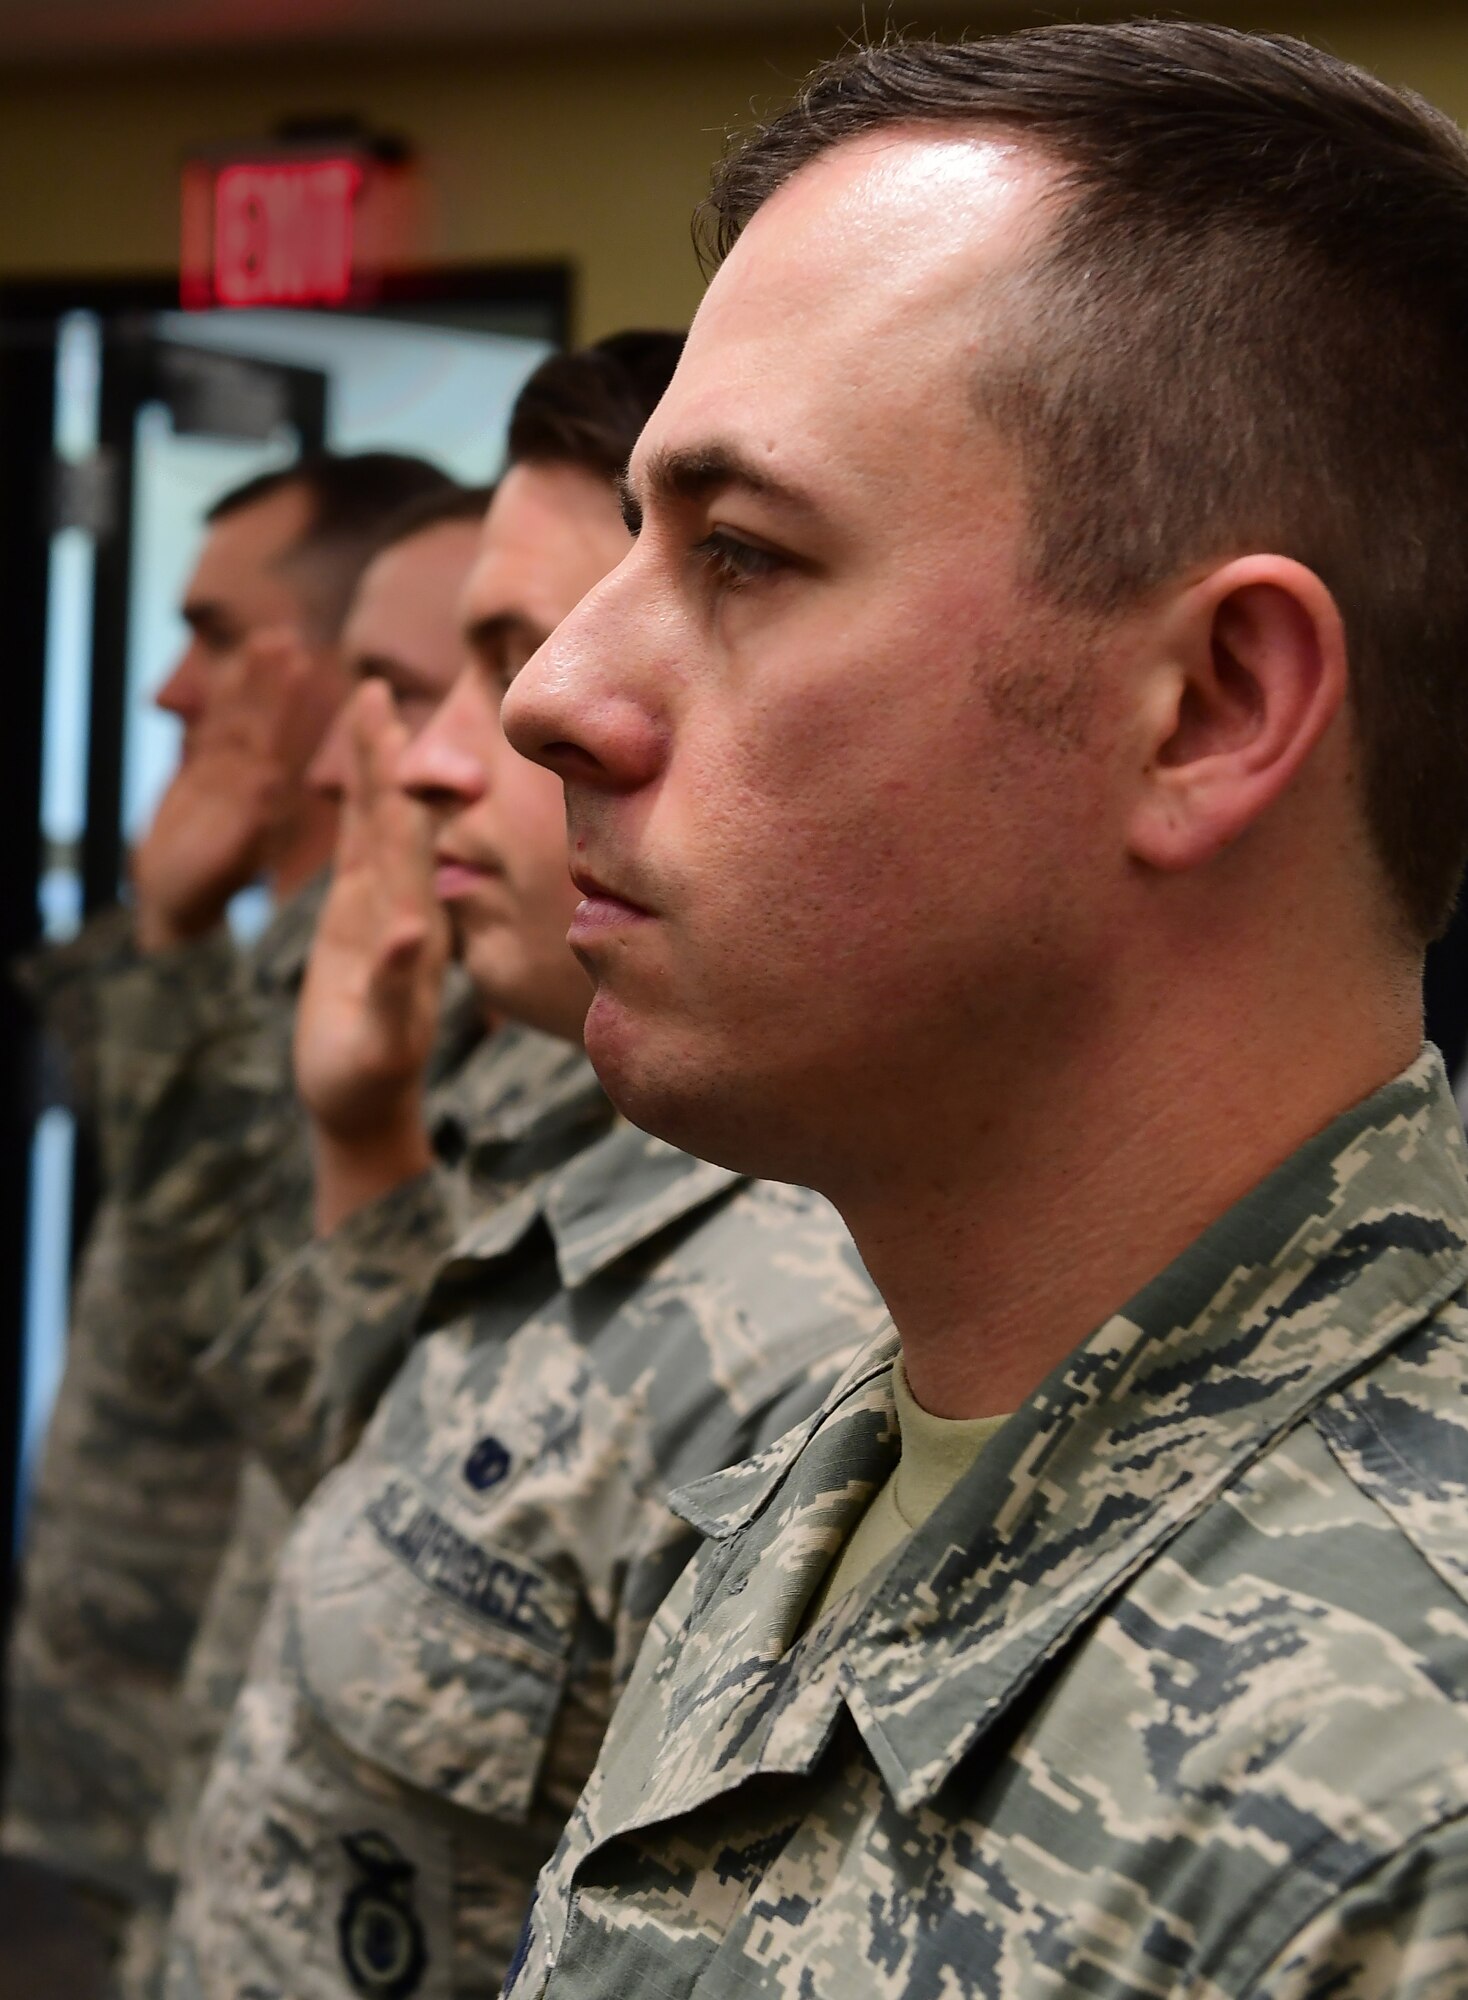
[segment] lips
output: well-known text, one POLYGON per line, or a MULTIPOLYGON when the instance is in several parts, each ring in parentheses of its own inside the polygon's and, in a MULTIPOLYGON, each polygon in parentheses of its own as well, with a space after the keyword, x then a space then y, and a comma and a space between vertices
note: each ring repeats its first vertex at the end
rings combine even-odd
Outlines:
POLYGON ((651 914, 648 910, 620 891, 608 885, 582 867, 576 866, 570 870, 572 882, 588 903, 614 905, 635 915, 644 916, 651 914))
POLYGON ((449 850, 439 849, 434 854, 434 886, 437 899, 442 902, 452 902, 472 893, 487 881, 501 874, 502 870, 493 862, 467 858, 449 850))
POLYGON ((582 867, 576 866, 571 871, 572 881, 584 898, 574 910, 567 939, 574 949, 590 949, 597 936, 650 921, 652 912, 611 887, 582 867))

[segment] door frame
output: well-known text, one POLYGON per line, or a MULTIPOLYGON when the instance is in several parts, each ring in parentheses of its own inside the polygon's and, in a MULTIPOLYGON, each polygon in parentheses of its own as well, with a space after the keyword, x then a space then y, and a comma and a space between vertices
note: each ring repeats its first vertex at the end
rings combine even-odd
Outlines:
MULTIPOLYGON (((29 1015, 5 969, 39 941, 40 817, 56 331, 61 320, 75 311, 95 313, 103 322, 181 310, 177 271, 0 277, 0 560, 5 564, 8 672, 5 730, 0 730, 0 789, 10 825, 0 847, 0 1171, 0 1636, 6 1627, 12 1596, 24 1351, 31 1145, 39 1104, 39 1052, 29 1015)), ((530 308, 556 346, 568 344, 575 320, 575 272, 564 262, 447 264, 386 276, 375 299, 345 304, 342 315, 434 324, 461 323, 468 308, 530 308)), ((115 892, 121 855, 117 787, 118 744, 94 727, 88 754, 88 790, 83 873, 88 911, 115 892)), ((116 728, 120 723, 122 634, 109 660, 104 573, 128 537, 120 533, 98 556, 98 615, 93 634, 91 714, 116 728)), ((119 496, 130 512, 131 479, 120 465, 119 496)), ((108 388, 105 378, 98 432, 106 437, 108 388)), ((77 1192, 86 1207, 85 1168, 77 1192)))

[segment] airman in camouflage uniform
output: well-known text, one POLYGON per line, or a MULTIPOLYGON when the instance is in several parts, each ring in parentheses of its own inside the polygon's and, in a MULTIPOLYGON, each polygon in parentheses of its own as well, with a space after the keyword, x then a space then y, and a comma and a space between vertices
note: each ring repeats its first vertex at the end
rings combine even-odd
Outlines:
POLYGON ((818 1415, 753 1463, 685 1490, 673 1503, 704 1544, 662 1610, 582 1804, 539 1890, 513 2000, 645 1992, 713 2000, 760 1994, 1201 1996, 1245 2000, 1393 1993, 1444 2000, 1468 1990, 1468 1595, 1460 1522, 1468 1485, 1468 1185, 1461 1128, 1434 1051, 1336 1123, 1204 1235, 1038 1388, 943 1507, 875 1577, 802 1632, 806 1603, 894 1458, 891 1336, 867 1355, 818 1415))
MULTIPOLYGON (((507 1027, 487 1039, 432 1092, 430 1120, 439 1165, 356 1215, 332 1234, 294 1250, 282 1241, 278 1266, 197 1364, 197 1378, 244 1450, 235 1514, 176 1689, 166 1804, 156 1814, 146 1843, 154 1886, 129 1923, 119 1977, 124 1995, 156 1992, 167 1911, 205 1776, 240 1687, 283 1547, 297 1510, 326 1473, 348 1454, 409 1348, 427 1280, 470 1217, 485 1214, 549 1165, 572 1155, 607 1128, 611 1110, 580 1049, 526 1029, 507 1027)), ((307 1181, 297 1215, 309 1206, 309 1165, 303 1161, 307 1181)))
MULTIPOLYGON (((212 1353, 248 1345, 252 1300, 269 1296, 274 1277, 302 1246, 309 1224, 313 1184, 308 1132, 294 1086, 288 1041, 282 1052, 286 1073, 276 1088, 275 1131, 251 1135, 270 1166, 269 1187, 250 1218, 248 1148, 238 1141, 220 1150, 217 1186, 210 1186, 197 1155, 175 1203, 159 1188, 129 1205, 127 1275, 132 1296, 157 1300, 156 1328, 246 1449, 230 1534, 185 1669, 173 1796, 189 1795, 188 1772, 212 1742, 246 1659, 293 1502, 311 1488, 278 1487, 266 1411, 250 1409, 227 1371, 215 1382, 212 1353), (242 1236, 251 1261, 245 1269, 238 1255, 242 1236)), ((476 541, 487 494, 442 483, 381 525, 342 630, 347 671, 386 682, 403 726, 419 722, 450 682, 460 654, 455 601, 476 541)), ((424 1173, 414 1212, 421 1230, 434 1207, 457 1202, 462 1181, 476 1182, 481 1152, 499 1170, 505 1134, 519 1135, 536 1113, 536 1094, 566 1066, 564 1049, 533 1037, 485 1043, 483 1007, 466 978, 444 959, 438 964, 430 1022, 437 1036, 426 1058, 427 1122, 442 1169, 424 1173)), ((275 1356, 275 1415, 287 1422, 285 1384, 297 1393, 326 1363, 334 1327, 324 1322, 314 1330, 322 1348, 275 1356)), ((349 786, 337 726, 313 762, 310 782, 340 805, 349 786)), ((222 1123, 208 1093, 219 1088, 214 1073, 191 1099, 201 1129, 208 1132, 222 1123)), ((160 1886, 172 1882, 162 1817, 149 1842, 160 1886)), ((371 1404, 367 1401, 331 1441, 332 1462, 353 1443, 371 1404)))
MULTIPOLYGON (((148 1885, 130 1917, 119 1957, 118 1982, 125 2000, 145 2000, 157 1990, 160 1946, 177 1869, 176 1823, 189 1813, 249 1652, 298 1493, 276 1483, 264 1408, 251 1413, 228 1369, 214 1382, 211 1353, 248 1344, 250 1288, 260 1273, 277 1273, 302 1245, 312 1208, 313 1174, 306 1122, 289 1076, 278 1094, 274 1143, 257 1150, 268 1174, 259 1200, 249 1200, 252 1154, 242 1145, 221 1156, 217 1189, 199 1172, 185 1178, 173 1198, 161 1187, 131 1201, 126 1218, 128 1296, 160 1300, 155 1334, 165 1339, 244 1450, 228 1534, 185 1661, 173 1710, 169 1756, 158 1776, 159 1803, 147 1837, 148 1885)), ((433 1210, 503 1186, 494 1175, 523 1176, 545 1156, 532 1150, 540 1097, 568 1068, 565 1047, 531 1035, 484 1040, 484 1007, 460 970, 448 963, 445 930, 425 1013, 424 1118, 434 1148, 413 1208, 421 1232, 433 1210)), ((349 672, 382 683, 403 729, 418 726, 453 676, 460 652, 455 600, 476 541, 487 495, 445 483, 396 512, 380 531, 348 613, 341 640, 349 672)), ((320 909, 312 937, 329 924, 341 886, 340 853, 350 852, 359 814, 339 719, 311 766, 311 784, 345 808, 332 891, 320 909)), ((274 1354, 273 1414, 287 1422, 287 1382, 298 1397, 331 1360, 328 1348, 274 1354)), ((367 1382, 357 1370, 360 1405, 341 1412, 329 1449, 341 1456, 356 1438, 381 1378, 367 1382)), ((206 1093, 219 1087, 213 1072, 192 1104, 203 1131, 215 1127, 206 1093)), ((309 976, 292 1010, 294 1035, 309 989, 309 976)), ((326 1322, 313 1329, 317 1343, 329 1343, 334 1328, 326 1322)), ((576 1064, 583 1098, 588 1073, 579 1055, 576 1064)), ((255 1291, 268 1297, 272 1280, 266 1276, 255 1291)), ((591 1083, 602 1122, 608 1110, 591 1083)))
POLYGON ((66 1368, 38 1476, 7 1673, 9 1751, 3 1845, 53 1866, 88 1888, 109 1938, 126 1908, 154 1889, 144 1855, 145 1832, 164 1795, 178 1677, 233 1520, 241 1454, 234 1431, 193 1374, 193 1363, 277 1257, 304 1237, 310 1174, 290 1076, 291 1025, 333 833, 333 811, 305 782, 318 733, 345 690, 335 638, 357 573, 393 512, 447 480, 421 461, 372 453, 350 459, 322 458, 240 489, 217 503, 184 611, 195 637, 158 699, 184 722, 187 753, 135 858, 135 907, 100 914, 76 940, 39 956, 25 974, 64 1060, 77 1110, 95 1124, 106 1190, 77 1287, 66 1368), (275 918, 243 953, 222 921, 232 894, 263 874, 281 897, 275 918))
POLYGON ((245 1296, 258 1277, 255 1225, 272 1216, 283 1233, 304 1227, 300 1195, 272 1205, 275 1176, 307 1175, 298 1117, 289 1112, 289 1022, 320 894, 313 889, 288 903, 246 960, 221 939, 170 954, 124 959, 95 989, 98 1129, 111 1192, 99 1211, 78 1282, 67 1367, 38 1471, 28 1519, 23 1597, 7 1662, 8 1755, 4 1847, 55 1866, 122 1908, 149 1892, 143 1835, 161 1800, 179 1676, 232 1522, 241 1453, 235 1432, 190 1370, 194 1351, 176 1337, 193 1303, 180 1285, 139 1295, 129 1282, 128 1202, 143 1195, 153 1166, 174 1209, 191 1185, 209 1192, 197 1215, 210 1239, 193 1266, 212 1296, 245 1296), (212 1233, 223 1200, 224 1237, 212 1233))
POLYGON ((589 899, 572 936, 595 984, 586 1047, 622 1115, 726 1164, 819 1186, 847 1220, 895 1323, 813 1417, 763 1456, 672 1497, 703 1545, 664 1605, 535 1904, 506 1986, 512 2000, 841 2000, 1463 2000, 1468 1960, 1468 1155, 1440 1057, 1420 1041, 1423 948, 1451 911, 1468 847, 1468 141, 1441 113, 1298 41, 1162 20, 1062 26, 952 45, 891 39, 846 53, 716 170, 705 238, 718 269, 624 483, 638 548, 522 667, 501 709, 508 740, 564 779, 570 844, 589 899))
POLYGON ((377 1991, 489 1992, 504 1972, 534 1878, 575 1801, 650 1615, 693 1546, 665 1502, 670 1486, 757 1449, 814 1406, 880 1313, 841 1223, 823 1201, 801 1191, 742 1181, 623 1126, 471 1230, 442 1266, 423 1307, 427 1333, 386 1396, 361 1448, 319 1491, 292 1536, 250 1676, 204 1798, 176 1911, 169 1995, 335 1996, 377 1991))

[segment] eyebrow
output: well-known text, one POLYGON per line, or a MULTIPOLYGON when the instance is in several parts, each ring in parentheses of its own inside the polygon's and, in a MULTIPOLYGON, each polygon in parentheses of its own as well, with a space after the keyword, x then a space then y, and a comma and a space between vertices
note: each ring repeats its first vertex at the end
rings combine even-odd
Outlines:
POLYGON ((180 608, 180 617, 189 628, 202 636, 219 632, 232 633, 237 627, 237 621, 224 605, 215 600, 195 599, 185 602, 180 608))
POLYGON ((517 638, 534 650, 544 643, 549 634, 528 617, 513 613, 503 613, 480 618, 469 623, 464 630, 465 643, 483 660, 498 664, 504 646, 511 640, 517 638))
MULTIPOLYGON (((816 500, 801 487, 769 473, 737 446, 718 441, 704 445, 655 451, 649 457, 639 484, 650 496, 666 501, 699 502, 732 488, 742 490, 787 510, 808 513, 818 512, 816 500)), ((619 480, 619 492, 625 512, 635 518, 641 515, 641 500, 627 473, 619 480)))
POLYGON ((378 678, 412 687, 432 687, 436 685, 436 677, 399 656, 380 653, 365 653, 354 656, 350 662, 350 671, 359 680, 378 678))

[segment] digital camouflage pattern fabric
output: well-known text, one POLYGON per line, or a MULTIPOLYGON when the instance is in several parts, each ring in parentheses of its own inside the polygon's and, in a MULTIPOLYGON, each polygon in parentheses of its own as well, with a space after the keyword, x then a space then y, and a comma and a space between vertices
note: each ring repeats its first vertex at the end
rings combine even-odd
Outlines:
POLYGON ((705 1541, 659 1618, 581 1805, 542 1883, 507 1991, 517 2000, 873 1996, 1002 2000, 1460 2000, 1468 1988, 1468 1203, 1463 1138, 1438 1057, 1433 1052, 1307 1145, 1090 1338, 1030 1398, 937 1512, 870 1582, 800 1634, 810 1595, 893 1458, 892 1337, 866 1357, 817 1417, 755 1462, 685 1492, 675 1503, 705 1541))
POLYGON ((482 1216, 540 1172, 574 1154, 606 1130, 612 1111, 581 1049, 522 1027, 508 1027, 470 1047, 451 1002, 436 1067, 458 1063, 430 1092, 429 1122, 439 1166, 290 1254, 282 1241, 280 1268, 260 1285, 198 1362, 197 1375, 246 1447, 232 1523, 182 1672, 166 1801, 149 1832, 148 1853, 155 1888, 130 1919, 118 1978, 123 2000, 151 2000, 161 1978, 161 1950, 173 1885, 208 1768, 242 1681, 281 1551, 298 1506, 356 1443, 378 1397, 409 1351, 428 1278, 471 1216, 482 1216))
POLYGON ((805 1190, 746 1183, 620 1124, 568 1165, 541 1178, 471 1230, 442 1264, 424 1307, 425 1329, 352 1458, 319 1488, 288 1543, 260 1640, 194 1827, 169 1950, 169 2000, 308 2000, 495 1992, 536 1874, 573 1806, 650 1617, 694 1542, 666 1504, 672 1484, 741 1458, 809 1411, 882 1319, 880 1305, 833 1210, 805 1190))
POLYGON ((181 1690, 183 1738, 169 1816, 176 1834, 186 1834, 207 1769, 237 1695, 285 1539, 298 1507, 356 1444, 380 1397, 411 1349, 429 1278, 471 1219, 488 1214, 539 1172, 584 1148, 606 1130, 612 1111, 581 1049, 517 1026, 484 1040, 458 1073, 435 1090, 430 1122, 440 1166, 353 1216, 329 1237, 307 1243, 257 1291, 200 1363, 200 1374, 248 1444, 235 1525, 189 1656, 181 1690))
POLYGON ((240 1300, 260 1276, 262 1226, 282 1218, 289 1232, 305 1228, 300 1194, 279 1195, 280 1178, 306 1172, 290 1102, 289 1046, 294 1002, 321 894, 319 885, 286 904, 249 953, 223 935, 175 952, 138 956, 116 911, 104 914, 80 938, 35 962, 28 976, 96 1128, 106 1188, 75 1292, 66 1369, 33 1493, 22 1568, 23 1600, 13 1628, 7 1666, 7 1767, 2 1845, 63 1870, 121 1908, 148 1891, 144 1833, 159 1804, 173 1730, 173 1692, 231 1522, 240 1455, 231 1431, 192 1374, 195 1327, 218 1332, 220 1299, 240 1300), (139 1251, 174 1229, 166 1283, 138 1268, 139 1251))
POLYGON ((200 1361, 201 1375, 288 1496, 299 1504, 355 1444, 382 1391, 408 1355, 432 1275, 464 1231, 541 1175, 562 1165, 606 1132, 614 1114, 581 1048, 528 1028, 501 1028, 430 1094, 429 1127, 439 1166, 354 1215, 328 1237, 307 1243, 258 1288, 200 1361))
POLYGON ((18 958, 11 967, 16 984, 27 997, 41 1029, 41 1107, 62 1106, 88 1126, 95 1120, 98 1092, 96 1064, 100 1030, 97 999, 109 975, 134 959, 132 914, 127 909, 116 907, 98 913, 72 938, 48 942, 18 958))

